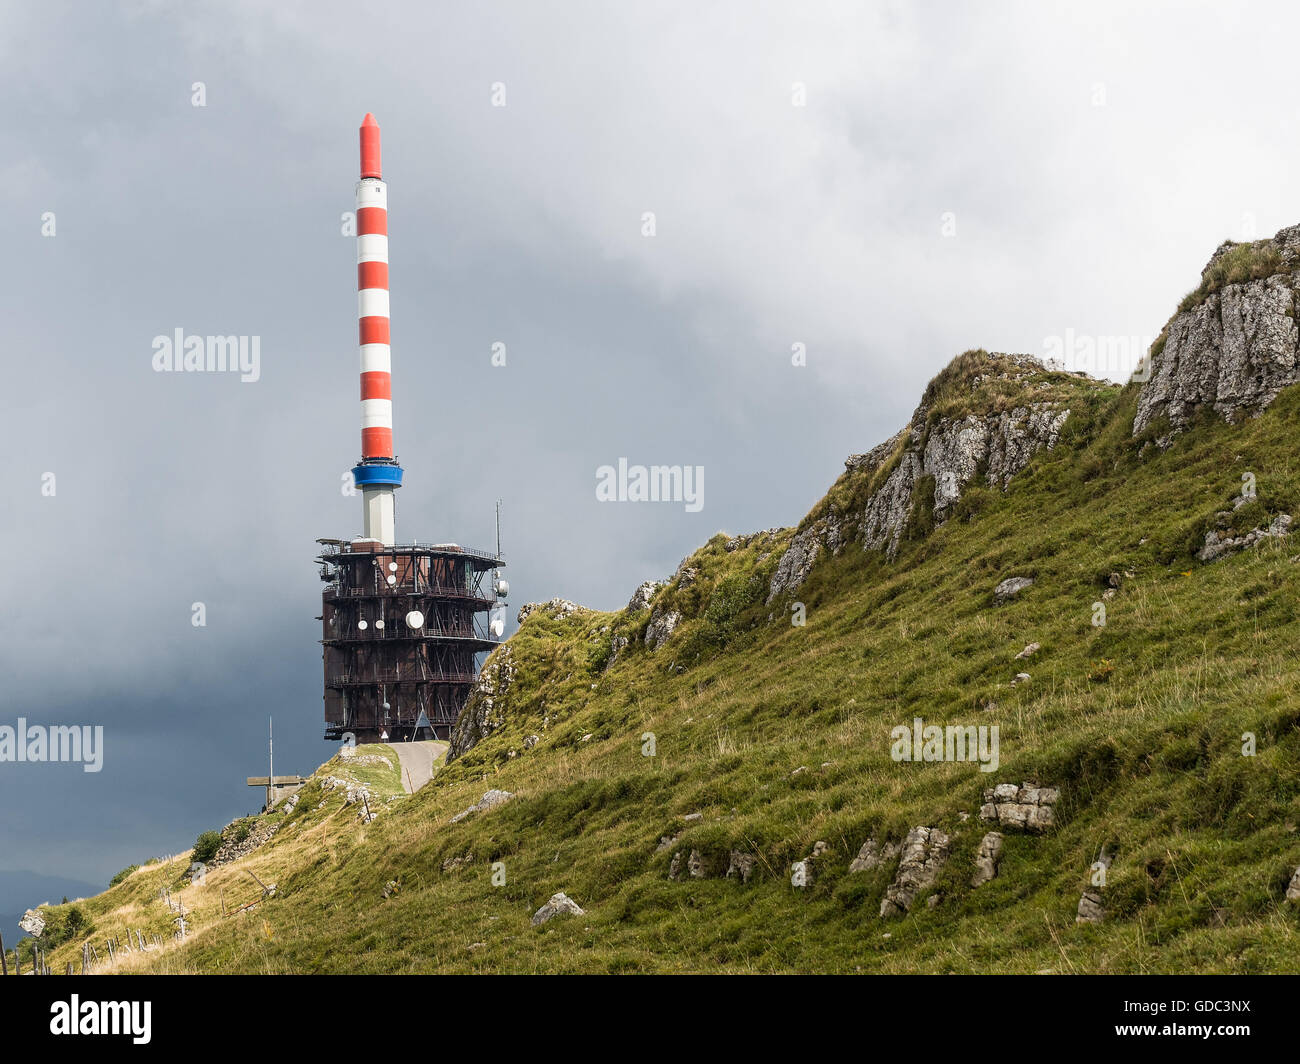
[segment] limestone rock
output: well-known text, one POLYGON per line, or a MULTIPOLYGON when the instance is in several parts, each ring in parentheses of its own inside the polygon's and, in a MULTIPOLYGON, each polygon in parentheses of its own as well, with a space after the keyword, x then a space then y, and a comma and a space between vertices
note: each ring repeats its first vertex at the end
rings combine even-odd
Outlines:
POLYGON ((1103 922, 1105 915, 1104 901, 1100 892, 1094 889, 1083 891, 1077 908, 1076 923, 1090 923, 1097 924, 1103 922))
POLYGON ((849 869, 850 873, 869 871, 897 857, 900 851, 899 845, 895 843, 888 843, 882 847, 875 838, 871 837, 864 842, 857 856, 850 864, 849 869))
POLYGON ((645 645, 652 651, 657 650, 669 637, 682 620, 682 614, 677 611, 666 611, 661 608, 655 608, 645 634, 645 645))
POLYGON ((747 884, 756 864, 756 856, 733 849, 729 855, 729 864, 725 874, 726 878, 739 877, 743 885, 747 884))
POLYGON ((971 881, 971 887, 977 887, 996 877, 1004 843, 1004 836, 998 832, 988 832, 981 842, 975 858, 976 869, 971 881))
POLYGON ((1029 658, 1041 648, 1040 644, 1036 642, 1032 642, 1025 646, 1022 651, 1015 655, 1015 660, 1023 660, 1029 658))
POLYGON ((541 907, 536 911, 531 920, 532 926, 538 926, 563 913, 575 915, 585 915, 585 911, 563 892, 557 892, 541 907))
POLYGON ((995 603, 1002 604, 1017 596, 1023 591, 1034 584, 1034 579, 1026 577, 1011 577, 1000 582, 993 591, 995 603))
POLYGON ((1019 787, 1014 784, 999 784, 984 791, 984 803, 979 812, 980 819, 1006 827, 1011 827, 1033 833, 1042 833, 1054 826, 1054 806, 1060 794, 1056 788, 1035 786, 1026 783, 1019 787))
POLYGON ((661 581, 645 581, 636 589, 628 603, 627 608, 628 612, 634 613, 649 608, 652 599, 659 589, 665 584, 661 581))
POLYGON ((44 931, 46 922, 43 914, 38 909, 28 909, 19 921, 19 927, 30 935, 39 938, 44 931))
POLYGON ((1297 868, 1287 888, 1285 896, 1287 901, 1300 901, 1300 868, 1297 868))
POLYGON ((1212 562, 1246 548, 1257 546, 1270 539, 1288 536, 1293 517, 1288 514, 1278 514, 1268 525, 1259 527, 1240 536, 1220 535, 1217 531, 1211 530, 1206 533, 1203 547, 1197 553, 1198 560, 1205 562, 1212 562))
POLYGON ((496 789, 489 789, 477 803, 451 818, 449 823, 457 823, 475 813, 483 812, 509 801, 515 796, 512 792, 496 789))
POLYGON ((951 847, 951 839, 938 828, 919 826, 910 830, 904 842, 898 870, 881 903, 880 915, 884 917, 900 915, 911 910, 917 897, 932 887, 949 855, 951 847))
POLYGON ((517 673, 511 644, 505 643, 492 652, 485 662, 478 678, 452 731, 445 762, 451 762, 468 751, 505 723, 508 707, 508 695, 517 673))
MULTIPOLYGON (((1280 231, 1270 240, 1254 242, 1257 249, 1279 252, 1278 274, 1225 286, 1191 309, 1176 314, 1167 325, 1164 347, 1147 360, 1148 379, 1141 386, 1133 428, 1134 436, 1162 416, 1167 417, 1172 431, 1162 442, 1186 428, 1199 408, 1208 407, 1227 420, 1256 415, 1272 403, 1282 389, 1300 380, 1300 361, 1297 357, 1297 326, 1294 313, 1300 256, 1300 226, 1280 231)), ((1233 248, 1230 244, 1219 247, 1206 269, 1233 248)))

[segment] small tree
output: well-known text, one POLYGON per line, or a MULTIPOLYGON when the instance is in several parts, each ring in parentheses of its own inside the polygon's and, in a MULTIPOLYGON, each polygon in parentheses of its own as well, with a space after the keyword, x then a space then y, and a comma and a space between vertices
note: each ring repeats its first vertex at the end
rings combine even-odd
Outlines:
POLYGON ((193 860, 202 863, 206 863, 212 860, 222 844, 222 838, 219 832, 209 830, 202 833, 197 838, 193 851, 193 860))

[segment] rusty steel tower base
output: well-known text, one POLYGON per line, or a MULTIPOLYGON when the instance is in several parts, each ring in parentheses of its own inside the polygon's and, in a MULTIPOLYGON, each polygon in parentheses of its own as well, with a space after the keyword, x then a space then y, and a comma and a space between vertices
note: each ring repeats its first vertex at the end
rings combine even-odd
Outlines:
POLYGON ((321 578, 327 582, 322 611, 325 740, 354 738, 357 743, 406 741, 448 737, 477 677, 476 656, 497 646, 496 634, 479 617, 497 605, 495 586, 484 579, 503 565, 498 555, 450 544, 390 546, 375 540, 321 540, 321 578))

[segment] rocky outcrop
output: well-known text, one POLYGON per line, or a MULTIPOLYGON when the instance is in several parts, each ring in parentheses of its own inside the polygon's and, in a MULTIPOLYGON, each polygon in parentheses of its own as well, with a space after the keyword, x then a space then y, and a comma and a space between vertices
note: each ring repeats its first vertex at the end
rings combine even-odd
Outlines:
POLYGON ((901 915, 911 910, 917 898, 933 886, 950 853, 951 845, 950 837, 937 828, 918 826, 909 831, 903 845, 901 858, 895 878, 886 891, 880 910, 881 917, 901 915))
POLYGON ((585 915, 585 911, 563 892, 557 892, 542 906, 535 912, 531 919, 532 926, 538 926, 545 923, 560 914, 585 915))
MULTIPOLYGON (((922 432, 912 429, 908 447, 884 484, 867 503, 859 529, 867 549, 883 550, 890 559, 895 555, 914 506, 914 500, 924 478, 933 478, 932 496, 916 502, 930 507, 935 524, 946 520, 965 489, 983 471, 983 481, 989 487, 1004 491, 1015 474, 1024 468, 1037 451, 1054 447, 1070 411, 1042 402, 1023 405, 999 413, 969 414, 959 419, 941 419, 922 432)), ((925 424, 919 409, 912 425, 925 424)))
POLYGON ((515 796, 512 792, 496 789, 489 789, 478 802, 450 818, 449 823, 454 824, 459 822, 473 814, 483 812, 507 802, 515 796))
POLYGON ((507 697, 517 673, 511 645, 505 642, 487 659, 471 693, 453 728, 446 758, 447 764, 465 753, 505 723, 507 697))
POLYGON ((543 603, 526 603, 519 610, 517 616, 518 623, 522 624, 532 614, 540 612, 547 613, 556 619, 563 620, 586 609, 582 606, 569 600, 558 597, 543 603))
POLYGON ((806 581, 816 563, 824 553, 838 554, 845 543, 844 524, 836 515, 832 514, 819 519, 792 538, 791 543, 782 556, 770 583, 766 604, 770 604, 782 594, 796 589, 806 581))
POLYGON ((1286 890, 1285 896, 1287 901, 1296 902, 1300 902, 1300 867, 1298 867, 1292 877, 1286 890))
MULTIPOLYGON (((235 820, 222 831, 223 842, 207 865, 209 869, 237 860, 251 853, 269 840, 283 824, 283 820, 265 820, 258 818, 251 821, 235 820), (247 832, 242 829, 241 824, 247 824, 247 832)), ((334 789, 326 783, 332 781, 345 787, 345 805, 352 804, 359 800, 362 787, 353 780, 350 785, 334 777, 325 777, 322 781, 322 790, 334 789)), ((366 798, 370 798, 369 790, 365 789, 366 798)))
POLYGON ((1296 290, 1300 283, 1300 225, 1248 246, 1226 243, 1217 250, 1203 272, 1203 286, 1231 255, 1241 261, 1243 275, 1269 270, 1270 275, 1224 285, 1197 304, 1175 315, 1166 327, 1164 344, 1148 358, 1133 427, 1134 436, 1162 417, 1167 417, 1171 434, 1156 441, 1166 447, 1172 434, 1185 429, 1199 409, 1208 407, 1227 420, 1256 415, 1272 403, 1282 389, 1300 380, 1300 360, 1297 356, 1296 290))
POLYGON ((1234 536, 1211 530, 1206 533, 1203 547, 1198 551, 1196 557, 1202 562, 1212 562, 1243 549, 1256 546, 1270 539, 1280 538, 1289 534, 1292 518, 1290 514, 1280 514, 1271 521, 1269 525, 1261 526, 1239 536, 1234 536))
POLYGON ((683 619, 682 614, 677 611, 667 611, 661 607, 655 609, 646 630, 644 640, 648 650, 655 651, 666 641, 683 619))
POLYGON ((1070 412, 1060 401, 1038 396, 1046 366, 1030 355, 979 356, 986 360, 981 373, 958 384, 973 390, 993 379, 1020 389, 1024 399, 1009 409, 992 402, 973 412, 933 418, 926 400, 917 408, 907 428, 868 453, 849 456, 845 463, 847 476, 874 477, 893 464, 883 482, 868 497, 859 512, 824 514, 794 536, 769 584, 768 603, 800 586, 825 553, 833 554, 857 536, 866 550, 882 550, 890 560, 895 556, 916 506, 929 507, 934 524, 948 520, 967 486, 977 481, 1002 491, 1038 451, 1054 447, 1070 412))
POLYGON ((1059 795, 1058 789, 1050 787, 1037 787, 1029 783, 1018 786, 1007 783, 986 789, 983 795, 984 803, 979 811, 980 819, 1006 827, 1016 828, 1033 833, 1042 833, 1053 827, 1055 822, 1054 807, 1059 795))
POLYGON ((996 878, 1004 842, 1004 836, 998 832, 989 832, 982 839, 975 858, 976 868, 971 881, 971 887, 977 887, 996 878))
POLYGON ((636 589, 628 603, 627 608, 628 612, 635 613, 649 608, 652 600, 660 587, 665 586, 663 581, 645 581, 636 589))

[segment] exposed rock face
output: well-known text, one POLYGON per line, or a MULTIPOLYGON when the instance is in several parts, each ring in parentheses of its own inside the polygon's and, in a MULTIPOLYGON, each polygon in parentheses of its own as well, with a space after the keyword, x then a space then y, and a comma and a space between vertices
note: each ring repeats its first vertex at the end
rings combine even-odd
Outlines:
POLYGON ((794 590, 805 582, 816 563, 826 550, 835 555, 841 550, 845 542, 843 522, 836 516, 832 514, 820 519, 793 537, 790 545, 782 556, 770 584, 766 604, 770 604, 783 593, 794 590))
POLYGON ((677 611, 666 611, 661 608, 655 608, 645 634, 645 644, 652 651, 657 650, 669 637, 682 620, 682 614, 677 611))
MULTIPOLYGON (((1280 253, 1275 275, 1226 286, 1190 310, 1176 314, 1168 325, 1164 348, 1149 358, 1149 375, 1140 392, 1133 428, 1135 436, 1161 416, 1167 416, 1173 433, 1186 429, 1197 409, 1208 406, 1225 419, 1256 415, 1273 402, 1283 388, 1300 380, 1300 361, 1297 357, 1296 289, 1300 282, 1300 226, 1282 230, 1270 240, 1256 242, 1253 247, 1280 253)), ((1210 260, 1207 271, 1234 245, 1224 244, 1210 260)))
POLYGON ((882 901, 880 912, 881 917, 901 915, 911 910, 918 896, 932 887, 950 852, 951 839, 938 828, 919 826, 909 831, 902 848, 902 854, 897 872, 882 901))
POLYGON ((979 812, 980 819, 1015 828, 1034 833, 1043 833, 1054 825, 1054 807, 1059 795, 1057 788, 1035 786, 1026 783, 1018 787, 1014 784, 999 784, 984 791, 984 803, 979 812))
MULTIPOLYGON (((1070 410, 1047 400, 1034 401, 1031 380, 1046 368, 1032 356, 994 355, 992 374, 1005 381, 1024 382, 1025 400, 1013 409, 969 413, 958 417, 932 419, 924 401, 916 410, 908 427, 868 453, 849 456, 845 463, 847 475, 870 476, 893 460, 894 466, 858 513, 826 514, 795 535, 771 581, 767 603, 800 586, 826 552, 836 553, 854 537, 860 537, 865 549, 883 551, 891 560, 896 554, 917 500, 930 508, 936 524, 947 519, 967 486, 980 478, 991 488, 1002 490, 1039 450, 1054 448, 1070 410), (920 501, 915 497, 926 477, 933 480, 932 496, 920 501)), ((972 382, 972 388, 988 375, 972 382)))
POLYGON ((971 881, 971 887, 977 887, 995 878, 997 874, 1003 848, 1004 836, 997 832, 989 832, 983 837, 975 858, 976 869, 971 881))
MULTIPOLYGON (((984 481, 989 487, 1004 490, 1014 475, 1024 468, 1037 451, 1054 447, 1070 412, 1044 402, 1025 405, 1001 413, 971 414, 959 420, 940 419, 923 433, 914 428, 901 460, 879 491, 868 501, 860 528, 867 549, 880 549, 893 558, 909 519, 920 479, 933 477, 933 497, 923 501, 930 505, 936 524, 946 520, 964 490, 984 468, 984 481)), ((925 424, 921 408, 914 416, 912 426, 925 424)))
POLYGON ((645 581, 634 592, 627 606, 629 612, 634 613, 649 608, 652 599, 660 587, 664 586, 664 582, 656 581, 645 581))
POLYGON ((585 911, 563 892, 557 892, 541 907, 535 913, 531 919, 532 926, 538 926, 561 914, 585 915, 585 911))
POLYGON ((856 858, 850 863, 849 872, 854 873, 868 871, 896 858, 900 851, 899 844, 889 843, 882 847, 874 837, 866 840, 862 846, 856 858))
POLYGON ((1003 604, 1016 596, 1024 590, 1033 585, 1034 579, 1026 577, 1013 577, 1002 581, 995 588, 993 593, 995 604, 1003 604))
POLYGON ((1294 902, 1300 901, 1300 868, 1297 868, 1287 888, 1285 896, 1286 900, 1294 902))
POLYGON ((496 789, 489 789, 477 803, 451 818, 449 823, 454 824, 475 813, 483 812, 510 800, 515 796, 512 792, 496 789))
POLYGON ((495 650, 487 660, 453 729, 446 758, 447 764, 462 755, 505 723, 508 693, 518 671, 513 661, 511 644, 505 643, 495 650))
POLYGON ((45 916, 37 909, 28 909, 19 921, 19 927, 31 935, 39 938, 45 928, 45 916))

